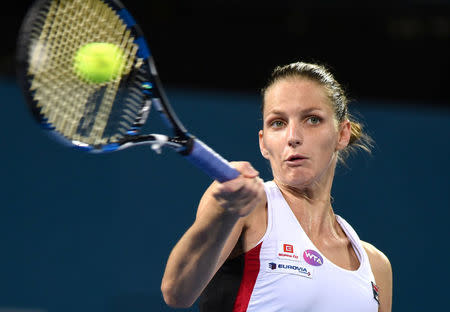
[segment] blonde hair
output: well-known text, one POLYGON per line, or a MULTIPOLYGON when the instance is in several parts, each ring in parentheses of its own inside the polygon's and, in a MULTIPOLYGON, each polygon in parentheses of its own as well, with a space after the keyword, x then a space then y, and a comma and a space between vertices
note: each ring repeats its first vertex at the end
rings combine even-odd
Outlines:
POLYGON ((326 90, 334 110, 336 119, 339 124, 346 120, 350 121, 351 129, 351 135, 349 143, 347 147, 338 154, 338 161, 344 163, 349 154, 355 152, 359 149, 366 151, 370 154, 373 143, 372 138, 364 132, 364 128, 363 124, 357 121, 348 111, 348 99, 342 87, 327 68, 323 65, 301 62, 297 62, 282 66, 278 66, 273 70, 265 87, 261 90, 263 98, 261 109, 262 113, 264 110, 264 96, 268 88, 280 80, 292 77, 306 78, 316 82, 323 86, 326 90))

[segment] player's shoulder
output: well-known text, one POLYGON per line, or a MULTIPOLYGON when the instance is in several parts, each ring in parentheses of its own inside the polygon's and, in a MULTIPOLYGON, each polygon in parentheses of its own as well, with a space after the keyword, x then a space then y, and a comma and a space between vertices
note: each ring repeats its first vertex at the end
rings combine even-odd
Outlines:
POLYGON ((362 245, 364 248, 369 258, 372 268, 378 271, 390 272, 392 271, 391 264, 387 256, 381 251, 373 245, 367 242, 363 241, 361 241, 362 245))
POLYGON ((361 242, 368 256, 371 267, 379 293, 379 300, 380 304, 379 311, 387 312, 391 312, 392 300, 392 295, 393 279, 392 268, 389 260, 386 255, 371 244, 366 242, 361 242))

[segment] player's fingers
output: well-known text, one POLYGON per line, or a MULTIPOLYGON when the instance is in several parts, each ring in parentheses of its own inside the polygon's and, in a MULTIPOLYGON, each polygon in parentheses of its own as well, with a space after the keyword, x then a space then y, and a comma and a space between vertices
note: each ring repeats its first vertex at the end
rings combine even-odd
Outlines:
POLYGON ((235 179, 220 183, 216 186, 216 191, 221 194, 234 193, 241 189, 244 185, 246 181, 245 182, 245 178, 241 175, 236 178, 235 179))
POLYGON ((255 169, 253 167, 249 162, 244 161, 240 161, 238 162, 231 162, 231 165, 241 173, 241 175, 242 175, 247 178, 254 178, 258 176, 259 174, 259 172, 255 169))
POLYGON ((255 178, 251 180, 253 181, 252 185, 253 184, 250 192, 251 192, 254 198, 254 199, 259 200, 261 199, 261 197, 265 196, 264 183, 262 179, 258 177, 255 178))
POLYGON ((215 197, 230 198, 234 198, 245 197, 254 192, 254 190, 258 189, 258 177, 252 178, 248 178, 242 175, 241 175, 234 179, 220 183, 216 183, 213 193, 215 197))

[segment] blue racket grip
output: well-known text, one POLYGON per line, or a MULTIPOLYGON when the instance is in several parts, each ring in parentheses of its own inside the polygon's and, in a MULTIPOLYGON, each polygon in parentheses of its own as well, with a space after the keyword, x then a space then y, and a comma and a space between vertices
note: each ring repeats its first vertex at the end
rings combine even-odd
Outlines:
POLYGON ((240 174, 237 170, 230 165, 228 161, 223 158, 208 146, 199 140, 194 139, 192 148, 189 154, 184 157, 190 162, 210 176, 212 178, 220 182, 225 182, 237 178, 240 174))

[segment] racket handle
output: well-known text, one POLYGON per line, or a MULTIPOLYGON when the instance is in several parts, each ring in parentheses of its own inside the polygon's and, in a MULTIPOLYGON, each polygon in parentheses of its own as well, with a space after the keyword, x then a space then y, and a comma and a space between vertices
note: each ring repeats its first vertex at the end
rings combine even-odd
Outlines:
POLYGON ((225 182, 237 178, 240 174, 237 170, 230 165, 228 161, 218 154, 208 146, 199 140, 194 139, 192 148, 189 154, 184 156, 187 160, 203 171, 207 174, 212 178, 220 182, 225 182))

